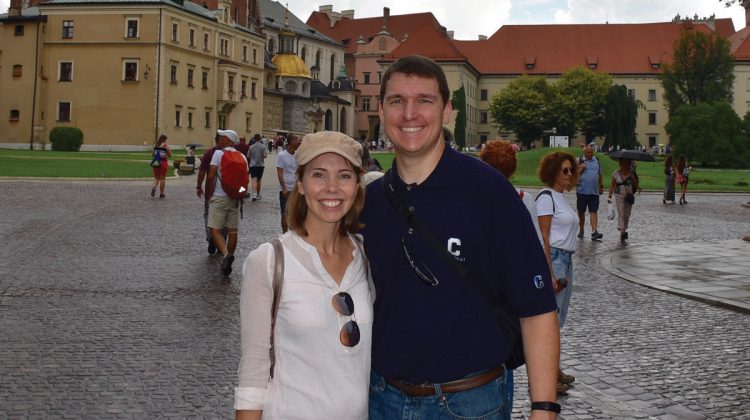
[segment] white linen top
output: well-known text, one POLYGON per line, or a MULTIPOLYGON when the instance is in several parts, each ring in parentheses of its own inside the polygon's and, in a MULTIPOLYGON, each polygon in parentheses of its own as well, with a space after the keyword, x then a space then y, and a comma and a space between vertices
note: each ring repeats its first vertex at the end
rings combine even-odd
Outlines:
POLYGON ((539 196, 536 202, 537 216, 553 215, 552 216, 549 238, 550 247, 556 248, 572 252, 576 252, 576 234, 579 221, 577 213, 569 204, 563 193, 558 192, 548 188, 542 189, 551 191, 552 196, 546 194, 539 196), (553 212, 553 201, 554 199, 554 215, 553 212))
POLYGON ((249 254, 243 265, 243 280, 240 303, 242 353, 238 371, 240 384, 235 388, 235 410, 263 410, 263 419, 367 419, 374 290, 367 274, 360 249, 354 241, 354 259, 347 269, 340 285, 326 271, 315 247, 306 242, 294 232, 290 231, 280 237, 284 250, 285 268, 283 286, 274 333, 276 361, 273 380, 269 380, 271 314, 273 295, 272 285, 275 257, 271 243, 263 244, 249 254), (360 341, 355 347, 346 347, 340 342, 339 333, 343 325, 353 318, 359 324, 360 341), (341 291, 349 293, 354 301, 354 317, 346 317, 336 312, 332 305, 332 296, 341 291))

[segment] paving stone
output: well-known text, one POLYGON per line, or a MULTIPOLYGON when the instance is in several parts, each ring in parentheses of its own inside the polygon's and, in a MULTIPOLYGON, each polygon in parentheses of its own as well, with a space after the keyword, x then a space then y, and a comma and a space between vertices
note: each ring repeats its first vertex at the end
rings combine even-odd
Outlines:
MULTIPOLYGON (((167 199, 151 200, 149 181, 34 181, 0 180, 0 316, 0 418, 231 418, 239 350, 238 298, 241 285, 239 268, 226 282, 219 273, 219 259, 207 255, 203 237, 202 202, 194 196, 194 176, 167 180, 167 199)), ((564 419, 719 418, 750 420, 744 406, 750 384, 747 345, 750 340, 750 315, 657 290, 614 276, 601 261, 638 264, 651 286, 665 277, 664 287, 685 282, 701 287, 694 273, 723 272, 713 278, 711 285, 750 286, 743 254, 750 244, 725 240, 750 232, 750 219, 737 202, 749 202, 748 196, 693 194, 690 206, 662 206, 660 194, 642 194, 633 210, 629 243, 620 246, 613 221, 600 220, 603 242, 581 241, 574 257, 575 284, 568 321, 562 333, 562 365, 578 378, 569 395, 561 397, 564 419), (700 247, 704 242, 718 247, 713 256, 700 247)), ((243 256, 280 232, 276 199, 245 204, 237 255, 243 256)), ((526 369, 517 369, 513 419, 529 415, 526 369)), ((269 178, 263 196, 275 197, 275 182, 269 178)))

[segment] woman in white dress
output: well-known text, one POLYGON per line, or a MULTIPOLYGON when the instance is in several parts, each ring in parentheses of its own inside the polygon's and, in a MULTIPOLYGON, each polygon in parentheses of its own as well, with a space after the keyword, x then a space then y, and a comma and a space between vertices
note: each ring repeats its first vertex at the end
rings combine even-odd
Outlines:
POLYGON ((237 419, 367 419, 372 317, 374 295, 359 237, 353 234, 360 229, 358 217, 364 202, 361 161, 362 146, 344 134, 333 132, 320 132, 305 136, 295 155, 298 163, 296 186, 287 202, 289 231, 279 237, 283 250, 284 272, 282 289, 274 328, 272 326, 273 278, 275 258, 273 245, 265 243, 249 254, 243 266, 244 280, 240 299, 242 354, 239 367, 239 384, 235 391, 235 407, 237 419), (273 329, 275 361, 272 379, 268 375, 271 364, 269 335, 273 329))

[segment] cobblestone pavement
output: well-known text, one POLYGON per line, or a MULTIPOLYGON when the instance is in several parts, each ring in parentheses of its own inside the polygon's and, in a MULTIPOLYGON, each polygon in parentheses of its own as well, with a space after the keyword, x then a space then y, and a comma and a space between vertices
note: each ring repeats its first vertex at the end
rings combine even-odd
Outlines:
MULTIPOLYGON (((241 260, 249 251, 280 232, 275 178, 271 170, 264 179, 263 200, 245 205, 234 273, 225 281, 219 273, 219 258, 208 256, 203 238, 202 202, 194 196, 195 175, 168 180, 165 200, 149 198, 150 181, 30 181, 0 180, 0 334, 0 418, 232 418, 232 402, 239 352, 238 302, 241 260)), ((628 245, 617 244, 613 222, 602 221, 603 243, 582 240, 575 261, 575 291, 563 340, 563 368, 579 378, 563 400, 565 419, 616 418, 696 419, 701 418, 750 419, 745 406, 750 385, 748 346, 750 342, 750 317, 743 313, 648 288, 613 275, 600 262, 625 252, 646 256, 677 244, 707 241, 718 244, 750 232, 750 211, 739 206, 748 196, 693 194, 688 206, 663 206, 657 194, 642 194, 635 208, 628 245)), ((519 370, 514 417, 520 418, 529 411, 523 369, 519 370)), ((673 268, 690 273, 690 266, 673 268)))

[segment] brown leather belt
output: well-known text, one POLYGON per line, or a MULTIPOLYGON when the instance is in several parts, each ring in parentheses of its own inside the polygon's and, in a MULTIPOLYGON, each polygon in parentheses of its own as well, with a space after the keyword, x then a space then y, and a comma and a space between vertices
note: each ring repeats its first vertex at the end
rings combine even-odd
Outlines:
POLYGON ((436 394, 436 386, 440 387, 442 393, 452 393, 464 391, 476 388, 487 384, 504 374, 506 368, 502 367, 498 367, 474 376, 453 381, 438 384, 426 383, 416 385, 396 379, 387 379, 386 381, 392 386, 398 389, 408 396, 430 396, 436 394))

